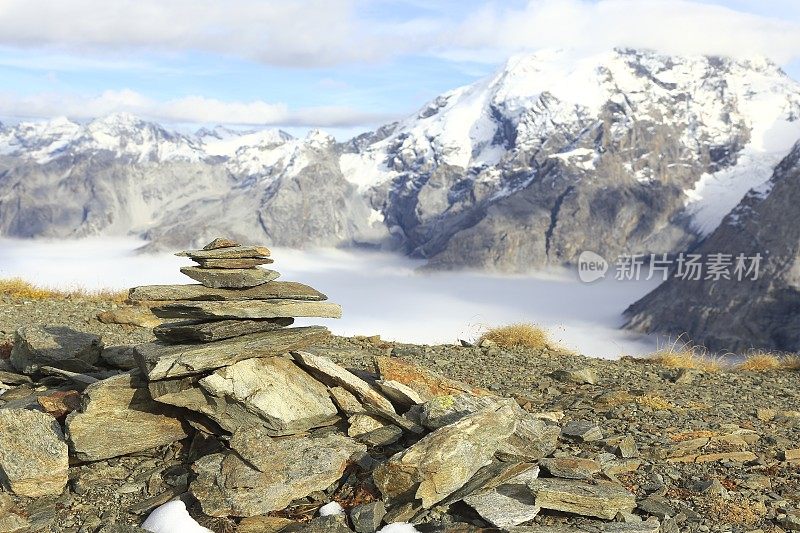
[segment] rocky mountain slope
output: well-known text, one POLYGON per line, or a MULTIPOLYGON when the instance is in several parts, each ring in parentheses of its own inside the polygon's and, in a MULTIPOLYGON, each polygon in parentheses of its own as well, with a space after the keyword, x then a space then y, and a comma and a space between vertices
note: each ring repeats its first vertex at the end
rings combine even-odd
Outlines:
POLYGON ((22 237, 138 234, 162 246, 195 245, 221 233, 290 246, 369 244, 399 249, 440 268, 475 267, 514 271, 570 262, 585 248, 610 258, 628 250, 639 253, 683 251, 710 233, 750 188, 763 184, 800 135, 800 86, 769 61, 667 56, 632 50, 617 50, 593 56, 578 56, 568 51, 549 51, 511 58, 495 75, 437 97, 414 115, 342 143, 316 131, 299 140, 275 130, 242 133, 219 128, 185 136, 127 115, 115 115, 83 125, 64 120, 0 127, 0 235, 22 237), (293 223, 300 212, 304 223, 293 223))
POLYGON ((726 216, 721 225, 693 252, 706 258, 715 253, 729 254, 733 260, 742 253, 746 257, 762 256, 757 279, 738 280, 738 276, 731 274, 729 279, 682 279, 674 276, 625 311, 629 318, 628 326, 639 331, 665 333, 675 336, 685 334, 692 340, 714 350, 735 351, 758 348, 800 352, 800 227, 795 222, 800 214, 800 143, 789 154, 778 166, 769 182, 747 194, 740 204, 726 216))

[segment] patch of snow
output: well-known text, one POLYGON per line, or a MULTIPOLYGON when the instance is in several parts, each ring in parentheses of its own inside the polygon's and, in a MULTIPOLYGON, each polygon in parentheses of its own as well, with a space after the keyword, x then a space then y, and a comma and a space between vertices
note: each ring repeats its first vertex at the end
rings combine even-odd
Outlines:
POLYGON ((412 524, 403 522, 389 524, 380 529, 377 533, 420 533, 412 524))
POLYGON ((384 222, 385 218, 382 212, 371 208, 370 213, 368 220, 368 224, 371 226, 382 223, 384 222))
POLYGON ((344 515, 345 511, 341 505, 337 502, 333 501, 326 504, 319 508, 319 516, 323 516, 344 515))
POLYGON ((162 505, 151 512, 151 513, 142 525, 141 528, 152 533, 213 533, 213 532, 197 523, 189 514, 183 501, 179 500, 175 500, 162 505))

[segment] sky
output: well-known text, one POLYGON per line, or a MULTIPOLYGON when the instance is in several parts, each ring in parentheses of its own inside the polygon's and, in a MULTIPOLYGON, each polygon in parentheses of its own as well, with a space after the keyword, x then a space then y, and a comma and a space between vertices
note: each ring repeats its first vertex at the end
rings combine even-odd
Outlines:
POLYGON ((669 53, 737 56, 764 55, 776 61, 792 78, 800 80, 800 2, 793 0, 427 0, 69 0, 1 0, 0 11, 0 120, 7 122, 65 116, 80 121, 124 111, 164 123, 185 126, 224 124, 245 127, 280 127, 295 134, 316 127, 344 137, 411 114, 437 95, 492 73, 511 55, 547 48, 570 48, 591 53, 621 46, 649 48, 669 53))

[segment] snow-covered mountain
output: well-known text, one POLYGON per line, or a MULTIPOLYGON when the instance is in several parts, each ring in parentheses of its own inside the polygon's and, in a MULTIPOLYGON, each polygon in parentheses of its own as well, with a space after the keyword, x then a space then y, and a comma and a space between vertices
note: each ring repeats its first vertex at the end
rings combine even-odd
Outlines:
POLYGON ((239 132, 220 127, 185 136, 128 115, 116 115, 81 125, 65 119, 0 127, 0 234, 29 237, 135 232, 168 246, 194 244, 219 232, 291 246, 372 244, 399 248, 439 267, 477 267, 516 271, 572 261, 585 248, 611 257, 623 252, 668 252, 689 249, 709 234, 751 188, 765 186, 773 169, 800 136, 800 86, 766 59, 736 60, 714 57, 679 57, 632 50, 617 50, 585 57, 566 51, 548 51, 511 58, 495 75, 439 96, 410 117, 341 143, 318 131, 298 140, 279 130, 239 132))

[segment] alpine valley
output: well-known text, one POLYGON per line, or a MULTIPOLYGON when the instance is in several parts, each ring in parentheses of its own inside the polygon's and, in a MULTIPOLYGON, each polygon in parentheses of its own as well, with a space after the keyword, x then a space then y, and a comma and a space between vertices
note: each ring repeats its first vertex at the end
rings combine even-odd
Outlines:
MULTIPOLYGON (((725 221, 726 228, 749 223, 753 217, 728 215, 757 205, 786 205, 762 200, 789 188, 785 161, 800 136, 800 85, 767 58, 734 59, 704 56, 669 56, 647 51, 618 49, 600 54, 583 56, 567 50, 550 50, 510 58, 496 74, 439 96, 413 115, 341 143, 318 130, 298 139, 278 130, 243 132, 219 127, 185 135, 123 113, 81 124, 65 119, 0 126, 0 236, 27 238, 133 234, 148 239, 152 248, 196 247, 218 235, 288 247, 337 246, 374 246, 426 259, 431 269, 471 268, 513 272, 574 263, 581 252, 588 249, 610 259, 626 253, 677 253, 698 248, 725 221)), ((653 330, 651 315, 638 308, 637 328, 653 330)), ((796 216, 786 213, 769 219, 788 227, 796 225, 796 216)), ((771 234, 797 238, 788 228, 771 234)), ((796 250, 796 243, 780 245, 783 250, 796 250)))

